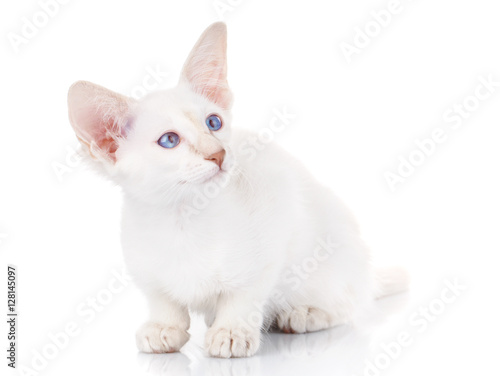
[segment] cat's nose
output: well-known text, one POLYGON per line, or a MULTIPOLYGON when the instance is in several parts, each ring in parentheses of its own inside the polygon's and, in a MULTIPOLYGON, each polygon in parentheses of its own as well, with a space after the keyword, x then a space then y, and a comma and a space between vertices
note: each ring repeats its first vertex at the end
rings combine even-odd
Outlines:
POLYGON ((219 151, 215 153, 214 153, 204 159, 211 161, 215 163, 221 168, 222 164, 224 160, 225 154, 226 153, 224 149, 223 149, 219 151))

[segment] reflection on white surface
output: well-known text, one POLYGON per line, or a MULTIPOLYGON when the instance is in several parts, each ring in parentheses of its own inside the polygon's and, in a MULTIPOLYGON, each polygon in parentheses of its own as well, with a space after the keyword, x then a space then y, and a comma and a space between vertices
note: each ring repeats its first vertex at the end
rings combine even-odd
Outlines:
POLYGON ((406 293, 377 302, 378 313, 369 320, 355 327, 341 326, 327 330, 304 334, 287 334, 276 332, 264 333, 260 350, 253 358, 219 359, 207 357, 200 343, 192 340, 187 343, 180 353, 168 354, 138 354, 138 364, 151 375, 158 376, 174 375, 185 376, 204 375, 213 376, 240 376, 302 374, 309 375, 344 375, 349 376, 362 373, 365 359, 369 356, 372 339, 371 333, 374 328, 382 323, 385 317, 403 306, 407 298, 406 293))
POLYGON ((138 353, 138 361, 139 365, 153 375, 177 375, 182 376, 191 374, 189 370, 190 362, 189 358, 184 353, 160 354, 152 354, 138 353))

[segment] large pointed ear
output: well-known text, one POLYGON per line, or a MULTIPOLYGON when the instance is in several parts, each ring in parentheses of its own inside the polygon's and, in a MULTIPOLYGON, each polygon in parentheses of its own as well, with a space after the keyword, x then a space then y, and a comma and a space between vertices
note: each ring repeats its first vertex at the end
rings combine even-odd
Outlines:
POLYGON ((78 81, 69 88, 68 99, 69 119, 78 139, 94 158, 114 162, 116 161, 115 153, 118 147, 118 140, 125 137, 131 120, 132 108, 135 101, 132 99, 111 91, 105 88, 86 81, 78 81))
POLYGON ((230 109, 232 102, 232 96, 227 81, 227 58, 226 54, 227 46, 227 29, 225 24, 221 22, 217 22, 208 27, 201 36, 193 48, 184 65, 181 77, 181 82, 187 82, 193 90, 225 109, 230 109))

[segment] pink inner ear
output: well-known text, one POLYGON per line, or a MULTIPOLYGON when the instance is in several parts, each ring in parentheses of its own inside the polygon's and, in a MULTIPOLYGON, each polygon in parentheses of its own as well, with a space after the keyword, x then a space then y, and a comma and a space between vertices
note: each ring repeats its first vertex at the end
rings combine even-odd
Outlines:
POLYGON ((95 157, 103 156, 112 160, 116 161, 115 153, 118 148, 117 138, 124 136, 117 122, 118 119, 100 114, 101 113, 93 107, 88 108, 81 108, 79 113, 75 114, 75 122, 81 126, 75 130, 80 141, 87 145, 91 154, 95 157), (96 146, 91 147, 92 143, 96 146), (99 156, 94 154, 97 152, 99 156), (94 147, 97 146, 97 151, 94 147))
MULTIPOLYGON (((202 95, 214 103, 225 109, 230 109, 232 102, 232 95, 226 79, 225 68, 223 67, 216 67, 211 71, 207 71, 207 67, 201 66, 195 66, 191 69, 198 69, 202 73, 198 73, 196 70, 193 72, 185 72, 187 73, 185 77, 194 91, 202 95)), ((224 64, 224 62, 220 62, 220 64, 224 64)))
POLYGON ((118 148, 117 138, 121 136, 121 131, 118 136, 112 129, 116 126, 113 119, 109 119, 107 123, 105 123, 101 129, 100 134, 95 140, 97 145, 102 152, 109 156, 113 161, 116 161, 115 153, 118 148))
POLYGON ((226 29, 225 25, 221 23, 215 23, 205 31, 197 42, 186 61, 183 69, 182 78, 189 83, 193 90, 225 109, 230 109, 232 102, 232 96, 227 81, 227 70, 226 47, 227 42, 226 29))
POLYGON ((116 158, 115 154, 118 148, 118 140, 125 137, 130 125, 128 119, 130 112, 131 100, 125 97, 97 85, 92 84, 88 82, 77 82, 70 90, 68 99, 70 120, 73 127, 80 141, 89 148, 90 154, 99 159, 107 159, 115 162, 116 158))
POLYGON ((220 106, 225 109, 230 109, 232 105, 232 94, 229 88, 228 87, 223 90, 221 90, 218 97, 217 98, 217 102, 215 103, 220 103, 220 106))
POLYGON ((216 86, 212 87, 205 87, 201 94, 214 103, 225 109, 229 109, 231 104, 231 93, 228 87, 221 87, 216 86))

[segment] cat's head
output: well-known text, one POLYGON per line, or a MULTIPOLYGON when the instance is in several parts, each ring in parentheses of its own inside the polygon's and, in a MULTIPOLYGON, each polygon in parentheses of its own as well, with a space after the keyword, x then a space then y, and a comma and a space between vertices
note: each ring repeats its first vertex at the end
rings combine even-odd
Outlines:
POLYGON ((68 101, 70 122, 85 151, 101 168, 110 177, 121 185, 127 193, 145 199, 167 199, 176 191, 187 190, 213 181, 225 179, 231 168, 233 156, 229 146, 232 97, 227 81, 226 47, 227 43, 226 26, 222 23, 214 23, 202 34, 186 61, 178 85, 170 90, 150 94, 138 101, 91 83, 82 81, 76 82, 69 90, 68 101))

